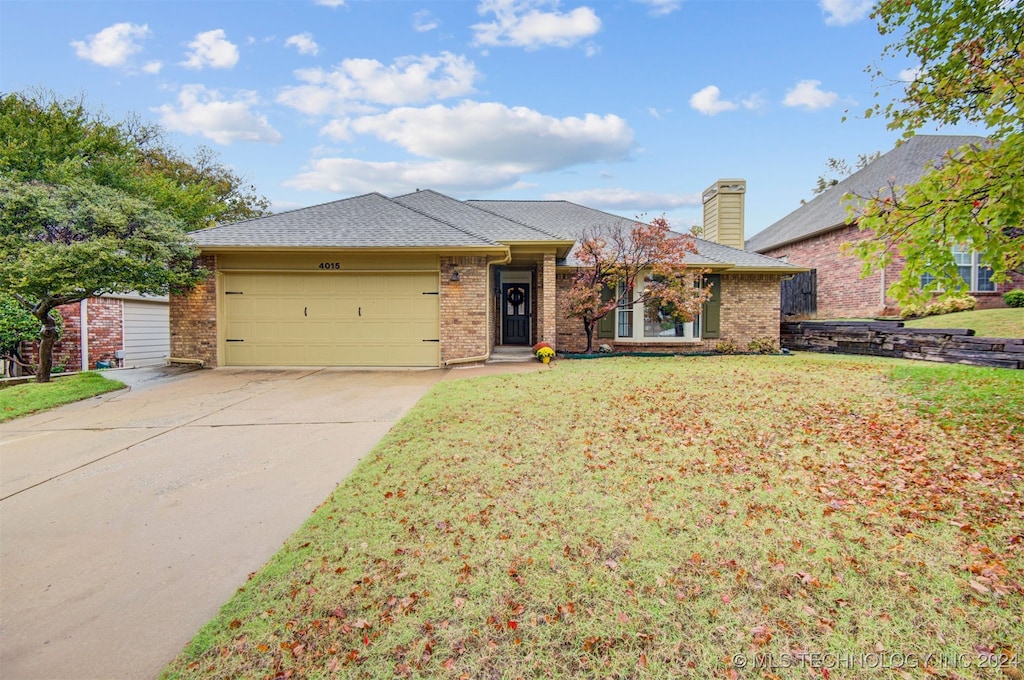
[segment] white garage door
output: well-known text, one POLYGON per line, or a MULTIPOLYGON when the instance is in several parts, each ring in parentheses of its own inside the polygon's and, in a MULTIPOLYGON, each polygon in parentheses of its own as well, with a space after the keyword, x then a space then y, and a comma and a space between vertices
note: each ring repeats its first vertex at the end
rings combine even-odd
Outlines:
POLYGON ((357 366, 439 366, 439 281, 437 272, 393 273, 331 273, 225 273, 220 299, 224 310, 225 364, 230 365, 357 366))
POLYGON ((146 301, 124 299, 123 304, 123 340, 125 353, 124 366, 140 366, 164 363, 170 354, 169 309, 167 301, 146 301))

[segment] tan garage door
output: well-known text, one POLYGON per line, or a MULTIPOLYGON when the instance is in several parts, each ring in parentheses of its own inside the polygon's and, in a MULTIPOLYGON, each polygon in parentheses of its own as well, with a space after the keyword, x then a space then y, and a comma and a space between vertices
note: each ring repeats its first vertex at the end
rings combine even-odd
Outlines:
POLYGON ((221 298, 224 311, 225 364, 230 365, 357 366, 439 366, 439 302, 437 273, 371 273, 225 273, 221 298))

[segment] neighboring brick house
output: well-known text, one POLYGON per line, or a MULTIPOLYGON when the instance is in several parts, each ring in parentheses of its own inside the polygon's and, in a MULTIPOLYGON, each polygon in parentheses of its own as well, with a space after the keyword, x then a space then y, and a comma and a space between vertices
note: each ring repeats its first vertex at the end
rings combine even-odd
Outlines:
MULTIPOLYGON (((593 228, 634 226, 634 221, 564 201, 460 201, 430 190, 390 198, 374 193, 192 233, 211 277, 186 296, 171 296, 171 361, 200 361, 207 366, 253 365, 364 366, 438 366, 486 360, 494 347, 549 342, 561 350, 578 351, 586 347, 581 321, 566 317, 566 298, 575 269, 571 255, 578 234, 593 228)), ((780 279, 805 269, 741 250, 743 182, 731 180, 718 183, 707 208, 723 207, 712 215, 710 232, 735 245, 697 239, 698 253, 687 261, 709 271, 716 290, 700 318, 689 324, 645 324, 641 305, 608 316, 596 339, 622 350, 707 351, 726 339, 742 347, 755 338, 778 338, 780 279)))
MULTIPOLYGON (((899 275, 904 263, 899 257, 883 270, 861 279, 861 262, 855 255, 840 253, 841 244, 871 237, 870 232, 860 230, 856 224, 847 224, 846 204, 842 199, 845 194, 868 196, 876 194, 892 184, 899 186, 914 183, 950 150, 969 144, 985 143, 985 138, 976 136, 916 135, 747 240, 746 247, 748 251, 782 259, 790 263, 815 269, 817 280, 817 317, 823 318, 876 316, 898 312, 897 303, 884 293, 899 275)), ((979 261, 975 252, 953 252, 979 308, 1004 307, 1001 293, 1024 285, 1024 278, 1016 274, 1009 283, 995 284, 989 281, 984 263, 979 261)))
MULTIPOLYGON (((145 297, 135 294, 96 297, 58 307, 63 323, 62 333, 53 350, 53 365, 68 371, 96 369, 98 361, 128 367, 165 363, 169 355, 170 344, 169 339, 168 302, 167 297, 145 297)), ((28 364, 38 363, 38 342, 22 344, 21 355, 28 364)))

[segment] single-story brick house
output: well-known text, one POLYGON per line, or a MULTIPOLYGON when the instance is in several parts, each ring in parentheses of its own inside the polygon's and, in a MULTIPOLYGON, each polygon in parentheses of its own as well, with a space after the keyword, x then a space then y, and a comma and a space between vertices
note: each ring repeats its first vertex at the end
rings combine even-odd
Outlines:
MULTIPOLYGON (((195 232, 194 236, 210 278, 187 295, 170 297, 172 361, 200 361, 207 366, 295 365, 322 366, 438 366, 486 360, 495 346, 549 342, 560 350, 577 351, 586 348, 582 323, 565 315, 566 298, 575 271, 570 258, 578 234, 587 229, 633 225, 634 221, 565 201, 460 201, 427 189, 392 198, 373 193, 195 232)), ((642 306, 620 310, 601 326, 598 341, 620 349, 682 351, 710 350, 725 339, 743 347, 753 338, 779 338, 779 281, 805 269, 742 250, 743 181, 718 182, 706 209, 705 236, 692 259, 694 266, 708 269, 718 286, 702 317, 693 323, 654 328, 644 322, 642 306), (732 245, 715 242, 719 231, 732 245)))
MULTIPOLYGON (((866 196, 873 195, 894 183, 896 187, 915 183, 949 151, 970 144, 984 144, 987 139, 977 136, 939 135, 917 135, 885 154, 747 240, 745 249, 816 270, 817 300, 817 318, 876 316, 898 312, 897 303, 884 292, 899 275, 905 263, 897 257, 885 268, 865 278, 860 277, 862 264, 855 255, 840 253, 841 244, 869 238, 871 232, 861 231, 857 224, 847 224, 846 202, 841 199, 847 194, 866 196)), ((1017 275, 1008 283, 996 284, 989 280, 988 270, 975 253, 965 251, 953 253, 979 309, 1005 306, 1001 296, 1003 292, 1024 286, 1024 277, 1017 275)))
MULTIPOLYGON (((137 293, 100 296, 58 307, 63 323, 62 335, 53 348, 53 364, 67 371, 96 369, 98 361, 126 367, 134 367, 166 363, 170 354, 169 305, 167 296, 143 296, 137 293)), ((23 343, 20 353, 27 363, 38 364, 38 342, 23 343)))

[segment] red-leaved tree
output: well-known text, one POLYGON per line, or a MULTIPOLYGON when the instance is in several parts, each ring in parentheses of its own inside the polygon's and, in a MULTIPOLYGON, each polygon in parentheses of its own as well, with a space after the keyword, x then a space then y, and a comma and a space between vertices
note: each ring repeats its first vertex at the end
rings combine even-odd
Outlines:
POLYGON ((672 317, 681 322, 693 321, 710 295, 710 287, 703 282, 704 269, 686 266, 686 256, 697 252, 695 240, 692 236, 672 232, 666 219, 660 216, 648 224, 638 221, 628 230, 624 227, 605 227, 585 232, 573 253, 579 267, 569 294, 568 315, 582 320, 587 339, 587 352, 592 352, 593 330, 601 319, 618 308, 632 304, 657 305, 670 311, 672 317), (638 292, 637 279, 645 283, 638 292))

